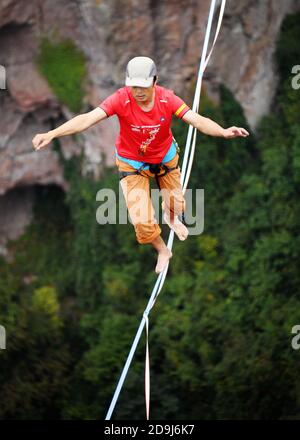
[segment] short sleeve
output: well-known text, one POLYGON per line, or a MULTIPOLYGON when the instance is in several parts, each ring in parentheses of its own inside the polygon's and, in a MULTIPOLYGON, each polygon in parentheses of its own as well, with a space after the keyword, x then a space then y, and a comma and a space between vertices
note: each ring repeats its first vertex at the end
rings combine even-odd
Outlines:
POLYGON ((171 95, 170 99, 172 108, 172 113, 177 117, 181 119, 188 110, 190 110, 189 106, 179 97, 172 92, 171 95))
POLYGON ((116 92, 106 98, 105 100, 100 103, 98 107, 102 108, 104 110, 108 117, 109 117, 118 113, 119 103, 119 96, 118 92, 116 92))

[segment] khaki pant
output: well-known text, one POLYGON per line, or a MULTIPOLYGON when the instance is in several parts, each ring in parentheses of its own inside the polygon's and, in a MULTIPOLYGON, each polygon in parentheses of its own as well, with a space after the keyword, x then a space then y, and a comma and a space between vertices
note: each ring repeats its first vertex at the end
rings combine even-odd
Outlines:
MULTIPOLYGON (((150 243, 161 234, 161 229, 155 218, 155 213, 150 194, 150 178, 156 176, 148 170, 143 170, 141 175, 135 174, 124 177, 120 182, 130 217, 135 230, 137 241, 141 244, 150 243)), ((182 188, 180 182, 180 168, 177 168, 158 178, 161 190, 161 194, 163 199, 162 206, 166 213, 171 214, 180 215, 184 212, 186 203, 182 192, 182 188)), ((128 164, 116 158, 116 165, 120 171, 134 171, 135 169, 128 164)), ((177 152, 175 156, 171 161, 164 163, 170 168, 177 165, 180 156, 177 152)))

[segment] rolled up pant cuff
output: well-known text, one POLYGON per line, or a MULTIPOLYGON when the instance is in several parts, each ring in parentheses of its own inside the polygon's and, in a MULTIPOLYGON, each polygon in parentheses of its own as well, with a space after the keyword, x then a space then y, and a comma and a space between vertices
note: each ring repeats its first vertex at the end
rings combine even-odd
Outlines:
POLYGON ((158 237, 161 233, 161 229, 159 225, 157 224, 153 232, 150 236, 144 236, 137 234, 136 235, 137 241, 141 244, 146 244, 150 243, 158 237))

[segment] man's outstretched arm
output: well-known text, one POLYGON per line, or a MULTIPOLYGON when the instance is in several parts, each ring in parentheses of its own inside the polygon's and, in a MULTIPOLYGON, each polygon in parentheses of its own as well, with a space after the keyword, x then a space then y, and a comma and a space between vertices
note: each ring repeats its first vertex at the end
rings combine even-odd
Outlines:
POLYGON ((218 137, 222 137, 228 139, 238 137, 246 137, 249 135, 248 131, 243 128, 234 126, 226 129, 222 128, 220 125, 208 118, 202 116, 192 110, 188 110, 181 119, 198 129, 201 132, 207 135, 218 137))
POLYGON ((68 135, 75 134, 81 132, 85 130, 104 119, 107 118, 107 114, 99 106, 93 110, 89 112, 82 114, 76 116, 65 123, 54 129, 46 133, 37 134, 32 140, 33 145, 36 151, 46 146, 55 138, 68 135))

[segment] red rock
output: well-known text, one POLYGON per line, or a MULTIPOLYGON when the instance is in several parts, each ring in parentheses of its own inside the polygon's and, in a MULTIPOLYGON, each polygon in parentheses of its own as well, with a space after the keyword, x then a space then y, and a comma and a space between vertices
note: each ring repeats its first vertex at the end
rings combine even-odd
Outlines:
POLYGON ((28 112, 42 106, 52 106, 58 101, 50 89, 47 82, 38 72, 33 63, 27 63, 20 65, 12 65, 7 68, 7 87, 12 97, 16 102, 18 106, 22 111, 26 111, 28 112))

